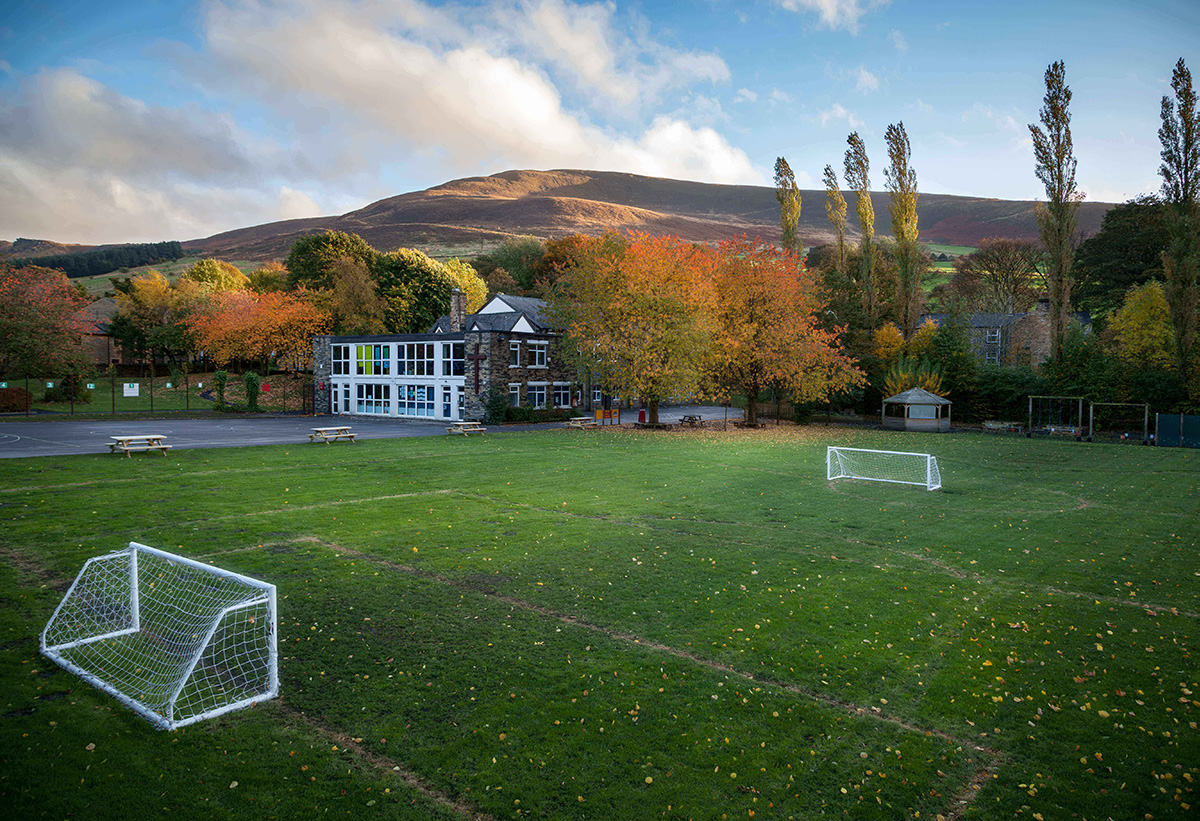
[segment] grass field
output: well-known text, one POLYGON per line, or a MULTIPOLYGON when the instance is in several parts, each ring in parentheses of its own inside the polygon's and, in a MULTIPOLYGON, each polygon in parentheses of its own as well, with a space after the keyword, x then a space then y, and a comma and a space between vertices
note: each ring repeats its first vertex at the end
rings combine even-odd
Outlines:
POLYGON ((696 433, 563 432, 365 441, 353 445, 176 451, 168 459, 87 457, 0 460, 0 597, 0 800, 18 817, 124 818, 185 813, 198 818, 297 818, 323 814, 361 818, 770 819, 785 818, 1195 818, 1200 774, 1200 676, 1195 655, 1200 617, 1200 454, 1194 451, 1033 440, 974 434, 925 436, 814 427, 696 433), (36 637, 84 560, 132 540, 172 550, 277 584, 280 604, 281 698, 170 734, 160 731, 39 656, 36 637), (826 444, 931 451, 939 458, 944 490, 824 479, 826 444))

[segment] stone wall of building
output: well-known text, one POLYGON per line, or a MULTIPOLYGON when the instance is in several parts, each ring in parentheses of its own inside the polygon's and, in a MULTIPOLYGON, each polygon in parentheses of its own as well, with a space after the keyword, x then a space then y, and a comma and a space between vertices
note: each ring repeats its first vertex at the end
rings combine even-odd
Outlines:
POLYGON ((314 414, 328 414, 332 412, 330 379, 331 375, 331 345, 332 335, 318 335, 313 338, 313 378, 314 400, 314 414))

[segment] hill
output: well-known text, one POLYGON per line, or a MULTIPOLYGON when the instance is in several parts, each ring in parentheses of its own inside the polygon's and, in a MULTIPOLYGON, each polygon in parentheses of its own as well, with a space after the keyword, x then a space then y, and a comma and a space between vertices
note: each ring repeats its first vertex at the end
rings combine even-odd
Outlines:
MULTIPOLYGON (((540 171, 521 170, 451 181, 428 189, 387 198, 345 215, 285 221, 240 229, 184 243, 188 252, 246 259, 282 258, 299 236, 330 229, 358 234, 381 251, 409 245, 437 252, 472 254, 519 233, 552 238, 572 233, 597 234, 607 230, 632 230, 675 234, 692 241, 717 241, 742 233, 778 240, 778 206, 771 187, 710 184, 613 172, 570 170, 540 171)), ((918 204, 923 241, 972 246, 988 236, 1037 239, 1035 203, 923 193, 918 204)), ((800 230, 806 245, 818 245, 832 238, 824 209, 825 191, 804 191, 800 230)), ((1085 235, 1096 232, 1109 203, 1084 203, 1080 209, 1080 227, 1085 235)), ((872 192, 878 232, 889 232, 886 192, 872 192)), ((850 196, 850 232, 856 235, 859 230, 850 196)))

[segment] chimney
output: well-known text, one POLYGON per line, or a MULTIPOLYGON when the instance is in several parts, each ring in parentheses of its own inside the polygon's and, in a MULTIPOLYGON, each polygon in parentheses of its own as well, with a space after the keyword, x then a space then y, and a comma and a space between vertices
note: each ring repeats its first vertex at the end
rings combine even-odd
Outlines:
POLYGON ((465 297, 460 289, 454 288, 451 293, 449 318, 450 324, 450 332, 455 333, 463 332, 465 321, 465 297))

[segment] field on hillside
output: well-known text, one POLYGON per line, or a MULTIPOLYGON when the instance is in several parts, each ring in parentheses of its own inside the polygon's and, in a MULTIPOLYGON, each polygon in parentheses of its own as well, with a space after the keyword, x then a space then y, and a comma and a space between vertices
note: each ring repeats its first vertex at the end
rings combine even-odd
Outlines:
MULTIPOLYGON (((205 257, 199 256, 186 256, 179 259, 161 263, 130 268, 123 272, 116 271, 96 276, 73 278, 72 282, 83 286, 96 298, 114 290, 114 280, 146 275, 150 270, 156 270, 172 283, 176 282, 185 270, 205 257)), ((259 267, 260 263, 244 260, 227 260, 247 274, 259 267)))
POLYGON ((1195 818, 1200 772, 1200 676, 1195 656, 1200 618, 1200 452, 975 435, 930 435, 787 427, 733 432, 568 431, 368 441, 347 445, 174 451, 167 459, 84 456, 0 461, 0 597, 0 799, 18 817, 124 818, 183 812, 198 818, 300 818, 318 813, 359 818, 769 819, 850 818, 1195 818), (281 698, 174 732, 161 732, 39 655, 37 636, 85 558, 119 549, 134 539, 275 583, 279 590, 281 698), (945 489, 824 479, 826 444, 934 452, 945 489))

